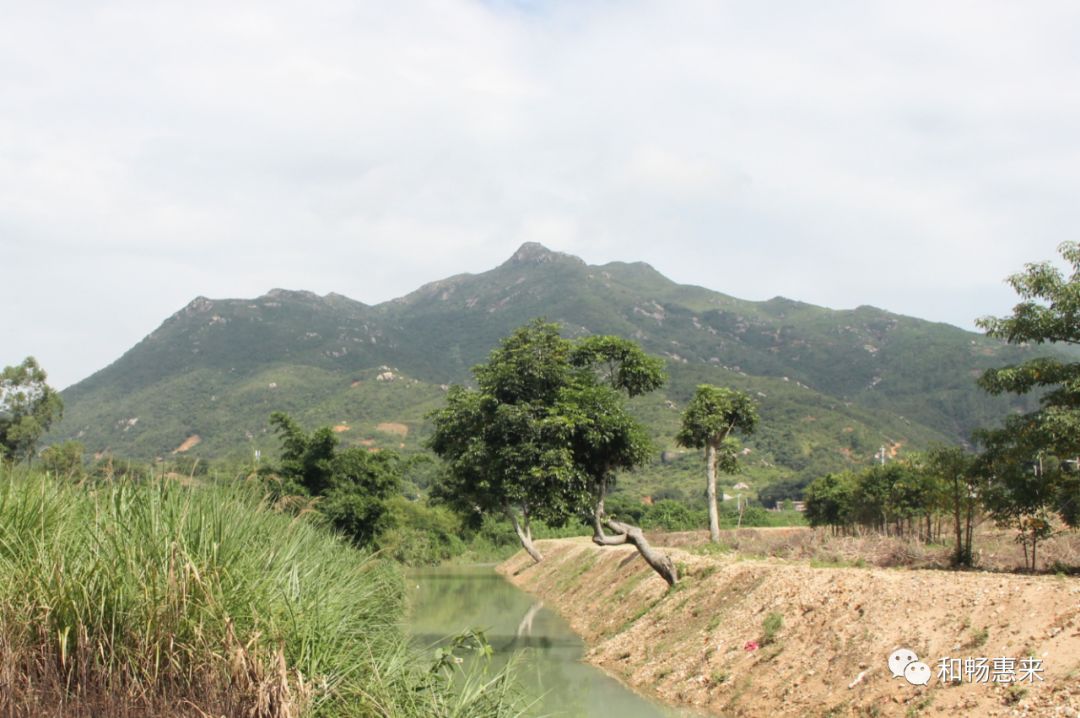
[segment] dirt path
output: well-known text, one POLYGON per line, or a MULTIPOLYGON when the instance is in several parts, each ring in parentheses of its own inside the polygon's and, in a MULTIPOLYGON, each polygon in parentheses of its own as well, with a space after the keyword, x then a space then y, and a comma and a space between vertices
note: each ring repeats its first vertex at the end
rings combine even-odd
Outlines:
POLYGON ((1011 716, 1015 715, 1080 716, 1080 578, 866 568, 822 568, 774 559, 744 561, 732 556, 702 556, 670 549, 684 579, 671 592, 630 547, 597 548, 586 539, 563 539, 538 542, 546 561, 536 566, 521 552, 498 567, 512 582, 555 606, 588 643, 587 659, 640 690, 671 703, 693 705, 724 716, 905 716, 934 715, 1011 716), (930 684, 920 687, 890 673, 887 657, 898 648, 911 649, 929 668, 930 684), (962 660, 970 658, 976 671, 982 657, 991 669, 999 658, 997 677, 1014 679, 1012 685, 965 679, 962 660), (938 676, 942 659, 959 659, 960 686, 942 682, 938 676), (1038 669, 1043 668, 1023 680, 1021 662, 1038 669))

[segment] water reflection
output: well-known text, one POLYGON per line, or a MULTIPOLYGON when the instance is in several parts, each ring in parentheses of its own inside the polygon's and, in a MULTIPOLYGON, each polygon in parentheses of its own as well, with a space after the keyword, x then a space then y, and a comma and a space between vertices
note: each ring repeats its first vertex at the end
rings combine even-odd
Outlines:
POLYGON ((415 640, 427 648, 443 638, 470 629, 483 629, 495 652, 495 662, 504 663, 515 651, 523 654, 517 672, 530 696, 541 696, 536 712, 568 718, 590 718, 594 716, 629 718, 661 718, 667 716, 686 716, 691 714, 662 708, 624 688, 619 682, 581 661, 584 650, 583 643, 557 614, 506 581, 490 567, 451 567, 415 571, 409 584, 412 596, 410 625, 415 640))

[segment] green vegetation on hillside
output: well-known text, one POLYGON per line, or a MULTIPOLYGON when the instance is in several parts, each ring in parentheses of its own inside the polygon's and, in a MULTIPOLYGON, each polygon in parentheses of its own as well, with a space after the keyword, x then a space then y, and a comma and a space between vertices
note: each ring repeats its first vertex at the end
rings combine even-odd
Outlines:
POLYGON ((1038 351, 867 307, 839 312, 779 298, 750 303, 705 289, 675 284, 645 264, 614 263, 598 266, 530 244, 490 271, 436 281, 398 300, 371 307, 339 296, 277 290, 251 300, 195 300, 110 366, 65 391, 66 417, 48 438, 81 440, 90 453, 147 459, 182 455, 251 461, 255 450, 270 458, 279 446, 266 421, 272 411, 284 411, 305 426, 334 426, 344 446, 364 445, 417 453, 431 427, 423 417, 443 403, 446 384, 469 381, 469 371, 514 328, 540 315, 561 323, 568 338, 607 334, 635 340, 647 352, 666 358, 670 380, 665 388, 631 401, 631 411, 647 427, 658 449, 651 467, 627 477, 623 485, 643 497, 661 492, 671 477, 686 491, 693 471, 660 461, 660 451, 674 452, 680 412, 700 383, 746 391, 760 406, 761 430, 744 442, 743 476, 756 492, 783 480, 790 489, 777 497, 791 497, 817 475, 865 466, 883 445, 899 453, 968 440, 971 431, 1014 408, 1032 409, 1034 400, 988 396, 971 382, 985 368, 1035 357, 1038 351))
MULTIPOLYGON (((1042 392, 1038 408, 1027 413, 1006 415, 996 428, 982 429, 975 434, 985 449, 975 457, 956 448, 938 447, 923 462, 901 461, 855 473, 829 474, 814 481, 806 488, 807 516, 812 525, 827 525, 846 532, 856 525, 887 533, 916 533, 928 540, 941 532, 941 518, 951 517, 955 534, 954 564, 969 565, 973 562, 972 529, 979 513, 990 516, 1000 525, 1016 529, 1028 569, 1035 570, 1039 542, 1053 535, 1058 522, 1074 529, 1080 525, 1080 362, 1045 356, 1026 360, 1020 364, 988 369, 979 377, 978 384, 992 394, 1042 392)), ((1048 262, 1030 264, 1008 280, 1022 299, 1009 317, 978 320, 989 335, 1014 343, 1080 345, 1080 243, 1065 242, 1059 249, 1073 271, 1068 277, 1048 262)))

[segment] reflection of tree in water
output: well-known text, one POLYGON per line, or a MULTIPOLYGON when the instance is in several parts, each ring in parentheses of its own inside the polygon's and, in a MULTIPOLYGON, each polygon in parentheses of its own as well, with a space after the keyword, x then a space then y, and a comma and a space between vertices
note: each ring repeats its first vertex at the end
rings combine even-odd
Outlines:
POLYGON ((455 632, 470 628, 482 628, 490 632, 509 630, 510 626, 502 627, 508 615, 517 615, 523 602, 523 594, 489 569, 483 572, 473 571, 452 574, 442 571, 418 572, 408 584, 411 588, 410 597, 413 624, 423 629, 429 626, 458 626, 455 632))
POLYGON ((662 714, 657 708, 594 668, 582 662, 584 645, 561 618, 487 568, 456 568, 415 572, 409 582, 412 635, 417 644, 424 647, 445 644, 446 637, 471 629, 482 629, 494 652, 491 668, 495 671, 516 655, 520 657, 515 672, 525 693, 532 697, 543 697, 534 713, 565 718, 590 718, 594 716, 618 716, 622 718, 659 718, 662 714))
POLYGON ((543 601, 536 601, 529 609, 524 616, 518 626, 517 633, 517 638, 532 636, 532 630, 533 620, 538 612, 543 608, 543 601))

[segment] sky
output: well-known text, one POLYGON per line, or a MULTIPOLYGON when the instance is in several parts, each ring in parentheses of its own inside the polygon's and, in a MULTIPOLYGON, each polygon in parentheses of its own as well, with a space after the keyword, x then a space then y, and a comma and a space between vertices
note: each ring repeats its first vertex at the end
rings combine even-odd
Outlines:
POLYGON ((493 268, 528 240, 598 263, 645 260, 671 279, 758 301, 778 295, 840 309, 866 304, 974 330, 975 317, 1008 314, 1017 298, 1003 280, 1028 262, 1054 259, 1059 242, 1080 238, 1080 4, 1073 2, 774 1, 668 0, 337 0, 20 2, 0 0, 0 326, 0 366, 35 355, 59 388, 105 367, 195 297, 255 297, 275 287, 339 293, 372 304, 400 296, 431 280, 493 268))

